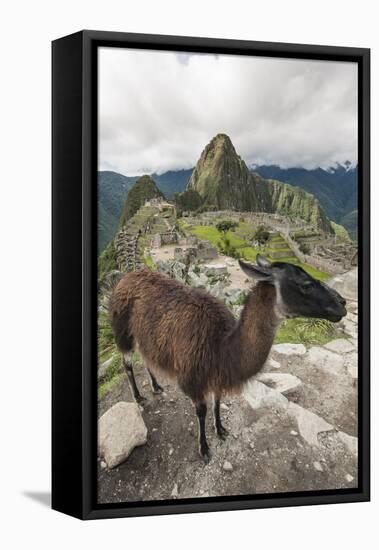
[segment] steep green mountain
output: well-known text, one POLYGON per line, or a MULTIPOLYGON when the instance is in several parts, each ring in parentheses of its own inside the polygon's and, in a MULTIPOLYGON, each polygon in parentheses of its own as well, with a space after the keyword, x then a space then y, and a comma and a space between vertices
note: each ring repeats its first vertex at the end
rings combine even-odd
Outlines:
MULTIPOLYGON (((279 180, 301 188, 317 197, 322 207, 329 218, 344 225, 344 221, 345 217, 357 210, 357 167, 352 167, 350 163, 346 161, 345 165, 338 165, 328 170, 320 168, 309 170, 302 168, 290 168, 284 169, 274 165, 255 166, 253 170, 264 178, 279 180)), ((347 218, 349 227, 345 227, 350 231, 356 231, 356 226, 352 222, 354 219, 354 215, 347 218)))
POLYGON ((128 191, 139 177, 127 177, 112 171, 102 171, 98 173, 98 251, 101 252, 110 240, 114 237, 119 221, 123 206, 125 202, 128 191))
POLYGON ((245 163, 237 153, 229 137, 224 134, 217 134, 204 149, 187 185, 187 190, 191 189, 197 191, 203 199, 204 205, 222 210, 227 209, 234 209, 240 211, 254 211, 274 213, 276 212, 288 216, 299 217, 325 231, 333 233, 333 230, 317 199, 312 195, 298 188, 271 179, 267 180, 256 173, 251 173, 245 163))
POLYGON ((340 220, 340 224, 344 227, 345 227, 348 232, 350 237, 354 240, 357 240, 358 236, 358 212, 357 210, 353 210, 347 214, 340 220))
POLYGON ((160 191, 155 182, 149 175, 144 175, 139 177, 133 187, 129 190, 120 219, 120 224, 122 225, 133 217, 136 212, 144 205, 145 201, 154 198, 159 198, 157 197, 165 198, 162 192, 160 191))

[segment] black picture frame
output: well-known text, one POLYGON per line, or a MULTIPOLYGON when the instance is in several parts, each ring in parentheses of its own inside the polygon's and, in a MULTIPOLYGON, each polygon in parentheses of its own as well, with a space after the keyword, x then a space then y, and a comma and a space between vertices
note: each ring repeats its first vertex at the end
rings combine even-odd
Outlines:
POLYGON ((52 45, 52 115, 53 245, 52 380, 52 508, 81 519, 88 519, 227 510, 365 501, 370 499, 370 117, 370 49, 308 45, 94 31, 82 31, 54 41, 52 45), (359 403, 359 471, 358 488, 295 493, 158 501, 100 505, 96 501, 97 413, 96 295, 97 245, 97 48, 104 46, 243 55, 262 55, 269 57, 347 61, 358 63, 359 106, 358 140, 359 214, 359 383, 358 387, 359 403))

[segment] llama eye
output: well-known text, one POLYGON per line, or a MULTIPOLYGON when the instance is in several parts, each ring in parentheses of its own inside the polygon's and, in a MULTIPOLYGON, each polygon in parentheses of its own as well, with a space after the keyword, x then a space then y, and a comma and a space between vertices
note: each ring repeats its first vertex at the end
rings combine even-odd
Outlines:
POLYGON ((311 282, 306 282, 301 285, 301 290, 303 290, 305 292, 309 291, 310 289, 311 291, 312 286, 313 286, 311 282))

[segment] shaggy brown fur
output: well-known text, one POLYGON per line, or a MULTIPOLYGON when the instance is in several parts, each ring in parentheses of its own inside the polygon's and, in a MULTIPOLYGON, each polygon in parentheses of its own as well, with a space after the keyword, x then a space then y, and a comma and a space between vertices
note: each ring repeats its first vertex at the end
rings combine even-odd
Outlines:
POLYGON ((137 346, 151 375, 153 391, 161 390, 152 373, 161 370, 175 380, 183 391, 194 402, 199 423, 199 453, 207 463, 209 459, 209 448, 205 437, 206 400, 210 394, 214 394, 214 408, 215 426, 218 436, 223 439, 227 433, 220 419, 220 397, 225 393, 239 391, 244 383, 262 368, 270 350, 279 321, 276 311, 276 291, 274 286, 260 281, 250 293, 239 322, 235 318, 224 304, 204 291, 188 287, 164 275, 149 271, 128 273, 117 285, 111 299, 111 320, 117 346, 124 355, 124 363, 134 396, 139 402, 142 398, 135 382, 132 365, 129 359, 130 352, 137 346))
POLYGON ((188 287, 164 275, 149 271, 128 273, 115 288, 111 302, 111 320, 118 348, 125 354, 131 352, 136 345, 152 372, 161 370, 176 380, 183 391, 196 403, 204 401, 211 393, 219 397, 223 392, 238 391, 244 383, 262 368, 271 347, 278 321, 275 312, 276 291, 272 285, 258 283, 249 296, 239 323, 224 304, 204 291, 188 287))

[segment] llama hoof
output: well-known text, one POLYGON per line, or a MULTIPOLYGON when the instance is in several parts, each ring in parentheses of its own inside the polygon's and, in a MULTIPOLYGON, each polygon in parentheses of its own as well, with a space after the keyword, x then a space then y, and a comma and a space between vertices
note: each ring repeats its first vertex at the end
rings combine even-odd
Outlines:
POLYGON ((227 429, 222 426, 217 430, 217 435, 221 440, 225 441, 225 440, 229 433, 227 429))
POLYGON ((204 463, 207 464, 209 463, 211 457, 210 452, 208 447, 205 448, 201 449, 200 450, 200 455, 204 463))
POLYGON ((164 390, 162 387, 158 386, 152 389, 152 393, 156 395, 161 394, 165 391, 164 390))
POLYGON ((143 406, 147 401, 147 400, 144 396, 140 395, 135 398, 135 399, 138 405, 143 406))

